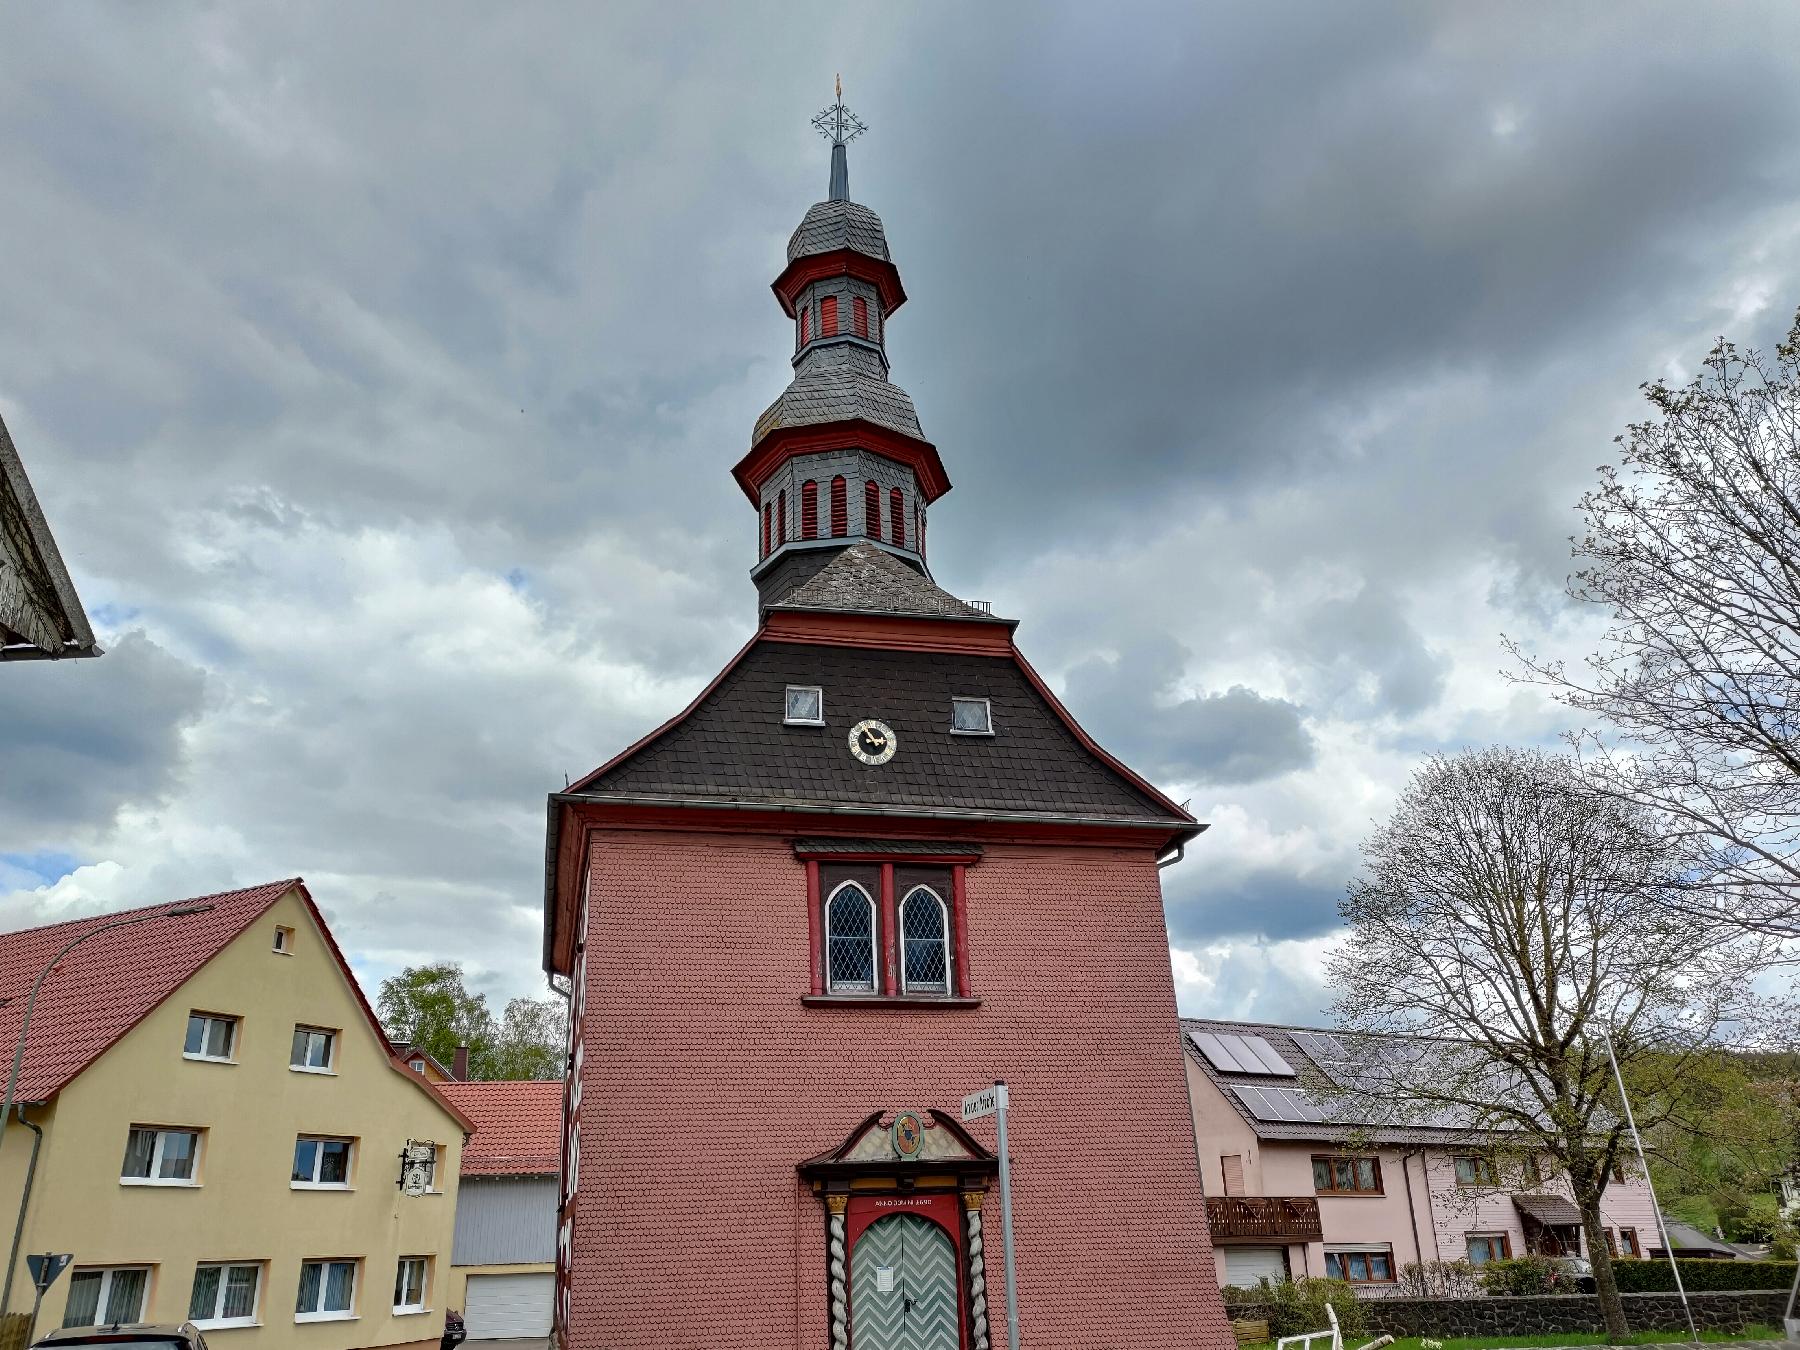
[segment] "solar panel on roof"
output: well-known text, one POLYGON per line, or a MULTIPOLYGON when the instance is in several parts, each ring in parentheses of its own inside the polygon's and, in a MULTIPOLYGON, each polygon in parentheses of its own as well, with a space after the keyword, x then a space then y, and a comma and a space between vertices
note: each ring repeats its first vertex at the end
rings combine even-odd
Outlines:
POLYGON ((1190 1038, 1206 1057, 1214 1069, 1224 1073, 1242 1073, 1289 1077, 1295 1076, 1295 1072, 1263 1037, 1225 1032, 1190 1032, 1190 1038))
POLYGON ((1255 1120, 1276 1123, 1324 1123, 1327 1119, 1325 1115, 1306 1093, 1298 1089, 1278 1087, 1261 1087, 1239 1084, 1230 1089, 1249 1110, 1255 1120))
POLYGON ((1346 1048, 1336 1037, 1326 1033, 1304 1032, 1293 1032, 1292 1037, 1310 1057, 1323 1068, 1332 1061, 1346 1061, 1349 1057, 1346 1048))
POLYGON ((1272 1075, 1287 1077, 1296 1077, 1296 1072, 1270 1044, 1266 1039, 1260 1036, 1246 1035, 1238 1038, 1254 1058, 1260 1062, 1264 1071, 1272 1075))
POLYGON ((1223 1036, 1209 1032, 1191 1032, 1190 1037, 1216 1071, 1229 1073, 1252 1072, 1259 1071, 1242 1064, 1227 1045, 1223 1036))

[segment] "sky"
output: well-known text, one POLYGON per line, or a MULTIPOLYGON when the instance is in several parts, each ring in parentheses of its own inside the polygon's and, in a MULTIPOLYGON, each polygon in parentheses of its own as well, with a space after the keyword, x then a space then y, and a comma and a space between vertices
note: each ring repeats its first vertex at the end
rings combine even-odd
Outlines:
POLYGON ((457 959, 491 1001, 539 994, 544 800, 686 704, 753 631, 756 516, 729 477, 757 415, 787 383, 792 334, 770 291, 789 232, 826 189, 827 150, 809 126, 837 75, 870 132, 850 149, 851 195, 881 215, 910 299, 889 332, 889 356, 957 486, 932 512, 932 569, 941 585, 1022 619, 1019 644, 1099 739, 1212 825, 1164 877, 1176 991, 1185 1013, 1317 1023, 1330 999, 1321 974, 1361 842, 1425 754, 1496 742, 1553 745, 1569 715, 1508 675, 1500 637, 1579 660, 1601 622, 1563 597, 1577 503, 1642 405, 1640 382, 1690 375, 1716 336, 1769 346, 1800 307, 1800 15, 1792 6, 1303 4, 183 5, 22 7, 0 50, 0 406, 107 654, 97 661, 0 667, 0 929, 303 874, 366 985, 422 960, 457 959))

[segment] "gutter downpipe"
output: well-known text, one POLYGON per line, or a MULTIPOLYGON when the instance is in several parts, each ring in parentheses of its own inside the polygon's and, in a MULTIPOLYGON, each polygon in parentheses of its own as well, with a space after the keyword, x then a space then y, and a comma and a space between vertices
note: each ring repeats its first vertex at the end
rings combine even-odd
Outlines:
MULTIPOLYGON (((6 1269, 3 1288, 0 1292, 0 1315, 9 1309, 16 1267, 27 1211, 33 1188, 36 1167, 43 1136, 42 1128, 29 1120, 25 1114, 25 1103, 20 1102, 15 1105, 19 1122, 32 1131, 34 1135, 6 1269)), ((28 1333, 27 1341, 34 1332, 34 1326, 28 1333)))
POLYGON ((1417 1214, 1410 1169, 1410 1161, 1415 1157, 1422 1157, 1423 1149, 1415 1149, 1402 1154, 1402 1168, 1408 1202, 1409 1220, 1414 1243, 1416 1259, 1421 1269, 1421 1287, 1423 1287, 1424 1259, 1417 1220, 1417 1214))

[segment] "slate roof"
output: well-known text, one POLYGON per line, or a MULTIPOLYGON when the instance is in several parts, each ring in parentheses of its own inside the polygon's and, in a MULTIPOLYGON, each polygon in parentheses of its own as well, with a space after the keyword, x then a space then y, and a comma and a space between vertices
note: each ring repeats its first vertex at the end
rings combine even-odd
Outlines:
POLYGON ((786 610, 807 610, 992 621, 991 615, 954 597, 913 568, 888 553, 865 542, 858 542, 836 554, 817 572, 768 608, 786 610))
POLYGON ((798 838, 793 841, 795 853, 816 854, 843 854, 850 855, 872 853, 926 857, 979 855, 985 852, 981 844, 952 841, 905 841, 827 837, 823 838, 798 838))
POLYGON ((765 640, 753 643, 696 706, 630 753, 569 789, 569 797, 610 794, 794 806, 806 804, 984 812, 997 811, 1187 824, 1088 750, 1011 657, 818 645, 765 640), (879 718, 896 732, 899 751, 886 765, 867 767, 848 753, 849 728, 865 718, 879 718), (996 735, 987 738, 950 734, 951 697, 973 696, 990 698, 996 735), (784 688, 790 684, 822 686, 825 726, 784 725, 784 688))
POLYGON ((558 1173, 560 1165, 561 1127, 564 1089, 561 1081, 455 1081, 438 1085, 439 1091, 475 1123, 475 1133, 463 1149, 461 1176, 513 1176, 558 1173))
POLYGON ((786 390, 763 412, 754 425, 751 445, 759 444, 769 433, 782 427, 815 425, 859 418, 915 439, 925 439, 912 401, 905 391, 887 381, 844 368, 811 370, 797 374, 786 390))
POLYGON ((878 216, 866 207, 850 201, 822 201, 811 206, 791 237, 786 250, 789 264, 799 257, 848 249, 885 261, 891 261, 882 224, 878 216))
POLYGON ((102 654, 4 421, 0 421, 0 659, 27 657, 82 657, 102 654))

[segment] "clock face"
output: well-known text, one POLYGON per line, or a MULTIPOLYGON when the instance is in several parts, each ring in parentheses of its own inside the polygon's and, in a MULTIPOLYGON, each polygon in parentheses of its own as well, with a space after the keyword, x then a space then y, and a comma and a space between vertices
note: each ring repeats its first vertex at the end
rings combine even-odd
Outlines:
POLYGON ((878 720, 868 719, 858 723, 851 729, 848 742, 850 751, 856 758, 868 765, 881 765, 889 761, 895 754, 897 747, 897 737, 890 727, 878 720))

